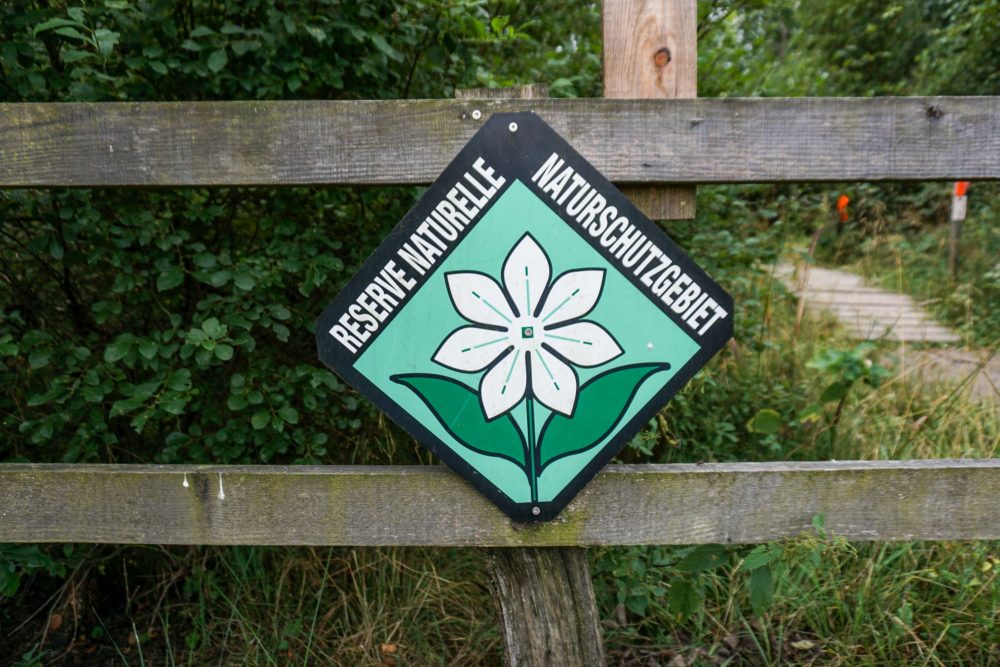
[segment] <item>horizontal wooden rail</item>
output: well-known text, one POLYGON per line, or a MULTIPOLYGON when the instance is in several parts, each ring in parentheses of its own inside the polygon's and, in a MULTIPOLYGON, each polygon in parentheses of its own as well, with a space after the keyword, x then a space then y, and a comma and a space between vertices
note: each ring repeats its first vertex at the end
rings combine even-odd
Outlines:
POLYGON ((910 98, 740 98, 661 100, 451 100, 0 104, 0 187, 69 186, 224 186, 326 184, 422 184, 431 182, 493 112, 533 110, 545 119, 612 181, 627 183, 675 183, 977 179, 1000 179, 1000 97, 914 97, 910 98))
POLYGON ((528 546, 733 543, 769 541, 809 531, 814 516, 824 514, 828 531, 855 540, 1000 539, 1000 459, 861 462, 762 463, 608 466, 553 523, 527 526, 514 524, 458 477, 442 467, 276 466, 183 466, 0 464, 0 542, 82 542, 191 544, 528 546))

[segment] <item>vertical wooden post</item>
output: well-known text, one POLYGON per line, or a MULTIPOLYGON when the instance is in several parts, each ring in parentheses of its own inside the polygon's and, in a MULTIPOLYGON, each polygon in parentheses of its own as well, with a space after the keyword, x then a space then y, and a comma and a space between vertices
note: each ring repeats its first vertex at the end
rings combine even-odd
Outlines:
POLYGON ((953 279, 957 279, 959 271, 961 239, 963 226, 963 220, 952 217, 950 221, 949 242, 948 269, 953 279))
POLYGON ((486 551, 486 560, 491 586, 500 603, 502 633, 508 664, 512 667, 549 667, 555 665, 590 667, 604 664, 603 639, 585 549, 579 548, 495 548, 486 551))
MULTIPOLYGON (((603 0, 604 94, 605 98, 689 98, 697 96, 697 0, 603 0)), ((695 217, 695 186, 630 185, 622 188, 623 192, 652 219, 690 219, 695 217)))
MULTIPOLYGON (((499 602, 501 626, 507 664, 511 667, 546 667, 560 665, 587 667, 605 665, 602 633, 585 548, 497 548, 486 550, 486 565, 491 587, 499 602)), ((455 99, 536 99, 548 97, 547 85, 538 84, 520 87, 495 89, 464 89, 455 91, 455 99)))
POLYGON ((953 279, 957 279, 960 265, 960 252, 962 229, 967 210, 967 192, 969 185, 969 181, 957 181, 954 186, 951 204, 948 263, 948 270, 953 279))

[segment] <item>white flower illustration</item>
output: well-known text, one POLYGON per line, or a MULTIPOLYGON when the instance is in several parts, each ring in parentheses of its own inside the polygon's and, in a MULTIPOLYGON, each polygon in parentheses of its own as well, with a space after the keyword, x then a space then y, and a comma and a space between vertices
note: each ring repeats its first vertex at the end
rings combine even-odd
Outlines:
POLYGON ((525 234, 507 255, 502 268, 503 288, 487 274, 469 271, 446 273, 447 288, 456 311, 473 325, 458 328, 447 337, 432 357, 434 361, 453 370, 472 373, 486 370, 480 382, 479 396, 484 414, 490 420, 511 410, 525 397, 533 398, 554 411, 569 416, 574 413, 578 391, 578 378, 573 366, 592 367, 602 365, 624 353, 612 335, 598 323, 581 319, 594 309, 602 292, 605 275, 604 269, 586 268, 563 272, 550 284, 551 264, 545 252, 529 234, 525 234))

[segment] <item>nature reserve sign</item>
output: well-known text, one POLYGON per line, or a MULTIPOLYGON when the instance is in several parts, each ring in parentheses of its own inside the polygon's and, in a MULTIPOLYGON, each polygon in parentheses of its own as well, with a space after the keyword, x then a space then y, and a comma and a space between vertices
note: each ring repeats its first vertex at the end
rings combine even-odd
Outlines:
POLYGON ((581 489, 727 341, 732 333, 733 301, 719 286, 541 119, 531 113, 493 114, 319 318, 316 331, 320 359, 517 521, 549 520, 557 515, 581 489))

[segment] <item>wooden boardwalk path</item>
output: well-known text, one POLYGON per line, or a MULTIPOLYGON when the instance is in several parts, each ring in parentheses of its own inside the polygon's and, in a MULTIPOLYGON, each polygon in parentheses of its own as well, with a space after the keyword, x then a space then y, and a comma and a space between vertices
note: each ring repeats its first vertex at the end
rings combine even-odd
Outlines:
POLYGON ((806 308, 813 310, 826 310, 832 312, 856 338, 863 340, 880 339, 908 343, 961 343, 958 334, 935 321, 909 296, 866 285, 860 276, 847 272, 816 267, 806 268, 805 280, 795 274, 794 266, 784 264, 777 266, 776 275, 796 293, 804 295, 806 308))
POLYGON ((783 264, 776 268, 775 275, 797 294, 803 295, 806 308, 811 311, 831 311, 858 340, 881 340, 899 343, 898 372, 919 382, 965 383, 973 400, 989 399, 1000 406, 1000 355, 986 351, 960 348, 961 338, 957 333, 935 321, 909 296, 869 286, 857 274, 811 266, 805 276, 796 276, 794 266, 783 264), (911 344, 937 343, 936 348, 912 349, 911 344))

